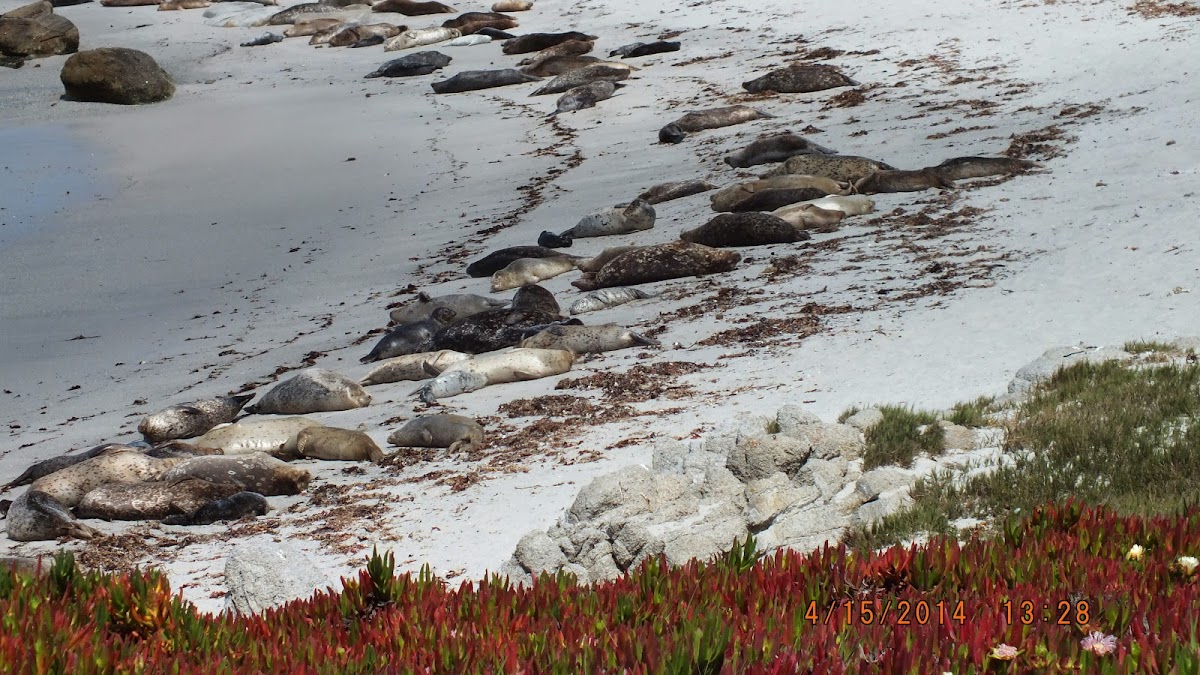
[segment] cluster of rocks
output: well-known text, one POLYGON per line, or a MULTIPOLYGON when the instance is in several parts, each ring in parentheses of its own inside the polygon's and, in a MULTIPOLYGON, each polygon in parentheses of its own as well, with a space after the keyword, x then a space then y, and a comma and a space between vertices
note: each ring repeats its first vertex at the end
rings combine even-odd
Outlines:
POLYGON ((919 479, 937 469, 951 469, 982 462, 996 453, 994 448, 979 449, 980 433, 943 421, 948 452, 941 457, 917 459, 909 469, 891 466, 863 471, 864 431, 881 419, 880 411, 872 408, 859 412, 842 423, 826 423, 800 407, 782 407, 774 419, 749 415, 713 432, 698 442, 661 441, 654 450, 652 467, 632 466, 598 478, 582 490, 562 519, 547 530, 530 532, 521 539, 513 556, 500 570, 514 582, 527 583, 540 572, 570 571, 586 582, 610 579, 661 553, 671 565, 718 555, 753 533, 759 552, 786 547, 808 552, 827 542, 835 544, 849 527, 872 524, 910 504, 909 489, 919 479))
POLYGON ((26 59, 71 54, 64 64, 60 75, 67 97, 73 100, 122 104, 144 104, 168 100, 175 93, 175 85, 170 75, 149 55, 137 50, 117 47, 79 51, 80 35, 76 26, 66 18, 54 13, 54 7, 49 0, 40 0, 0 16, 0 65, 15 68, 21 67, 26 59))

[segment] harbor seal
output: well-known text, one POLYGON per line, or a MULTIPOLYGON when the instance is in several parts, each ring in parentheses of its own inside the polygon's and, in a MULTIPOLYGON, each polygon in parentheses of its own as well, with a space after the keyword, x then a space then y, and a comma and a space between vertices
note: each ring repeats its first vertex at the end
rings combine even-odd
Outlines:
POLYGON ((295 5, 271 15, 266 21, 266 25, 282 25, 293 24, 303 18, 307 18, 314 15, 342 12, 344 8, 331 4, 325 4, 318 2, 309 2, 295 5))
POLYGON ((254 393, 201 399, 168 407, 143 418, 138 426, 138 430, 147 442, 154 444, 169 440, 190 438, 202 435, 219 424, 232 422, 241 412, 243 407, 254 397, 254 393))
POLYGON ((401 26, 385 23, 376 23, 347 26, 331 35, 326 43, 333 47, 347 47, 369 39, 377 40, 379 44, 409 28, 405 26, 401 26))
POLYGON ((574 281, 572 285, 582 290, 591 290, 608 287, 633 285, 678 278, 726 272, 733 270, 742 259, 739 253, 682 241, 674 242, 641 247, 615 257, 593 274, 585 274, 582 279, 574 281))
POLYGON ((955 187, 953 183, 946 180, 936 171, 932 169, 913 170, 884 170, 876 171, 858 180, 855 184, 855 191, 862 194, 888 193, 921 191, 932 188, 951 189, 955 187))
POLYGON ((571 271, 576 269, 575 259, 563 257, 546 257, 544 258, 523 258, 514 261, 503 269, 496 272, 492 277, 491 290, 497 292, 513 289, 528 284, 537 283, 571 271))
POLYGON ((614 64, 607 62, 598 62, 565 73, 554 77, 551 81, 532 92, 529 96, 535 96, 562 93, 575 88, 598 81, 606 81, 615 82, 628 79, 632 73, 632 68, 623 64, 614 64))
POLYGON ((453 39, 462 36, 458 29, 433 27, 422 29, 410 29, 388 39, 384 44, 384 51, 394 51, 435 44, 453 39))
POLYGON ((402 447, 448 448, 450 452, 464 451, 469 452, 482 448, 485 442, 485 430, 475 419, 459 415, 447 414, 439 414, 419 417, 409 421, 402 427, 389 435, 387 440, 389 444, 402 447))
POLYGON ((256 492, 265 496, 298 494, 308 487, 312 477, 309 471, 289 464, 264 453, 254 453, 245 455, 196 457, 178 464, 163 474, 161 480, 170 482, 191 478, 197 478, 217 483, 238 485, 245 490, 256 492))
POLYGON ((474 315, 452 323, 439 331, 433 338, 433 346, 437 349, 447 349, 472 354, 478 354, 492 351, 515 345, 521 340, 523 331, 532 326, 551 323, 561 318, 558 312, 550 313, 538 310, 514 309, 508 310, 492 310, 474 315))
POLYGON ((836 181, 853 183, 876 171, 883 170, 893 170, 891 166, 879 161, 857 156, 804 154, 791 157, 760 178, 767 178, 791 174, 799 174, 825 177, 836 181))
POLYGON ((446 66, 452 61, 451 57, 436 51, 422 51, 385 62, 374 71, 366 75, 365 78, 392 77, 409 77, 429 74, 446 66))
POLYGON ((101 6, 108 7, 129 7, 155 5, 160 4, 162 0, 100 0, 101 6))
POLYGON ((527 11, 533 7, 533 2, 530 0, 499 0, 492 5, 491 12, 521 11, 527 11))
POLYGON ((102 536, 101 532, 77 520, 66 507, 51 495, 31 489, 20 496, 10 505, 6 518, 6 527, 8 539, 15 541, 40 541, 53 540, 62 537, 70 537, 87 540, 102 536))
POLYGON ((493 41, 491 37, 477 33, 458 37, 444 43, 445 46, 450 47, 474 46, 483 44, 487 44, 493 41))
POLYGON ((480 373, 464 371, 453 371, 434 377, 411 394, 427 405, 434 405, 439 398, 450 397, 480 389, 487 386, 487 377, 480 373))
POLYGON ((568 372, 575 360, 575 353, 562 349, 513 348, 479 355, 471 359, 454 364, 438 375, 454 372, 469 372, 483 374, 486 378, 487 385, 501 384, 538 379, 568 372))
POLYGON ((566 56, 576 56, 590 53, 594 48, 594 41, 588 40, 568 40, 559 44, 538 51, 518 62, 519 66, 532 66, 555 57, 566 56))
POLYGON ((598 353, 639 346, 661 347, 660 342, 613 323, 588 326, 564 325, 552 326, 522 341, 519 347, 555 350, 566 350, 575 354, 598 353))
POLYGON ((805 138, 788 132, 760 137, 743 148, 724 156, 723 161, 732 168, 747 168, 757 165, 784 161, 793 156, 805 154, 836 154, 836 151, 812 142, 805 138))
POLYGON ((294 451, 294 456, 304 458, 337 461, 362 461, 379 462, 383 457, 383 453, 371 438, 364 432, 334 427, 318 426, 304 429, 297 435, 294 447, 285 446, 281 451, 294 451))
POLYGON ((361 380, 360 384, 365 386, 406 381, 427 380, 430 376, 424 365, 427 361, 439 371, 456 362, 469 359, 470 355, 450 350, 441 350, 434 352, 426 352, 396 357, 379 362, 377 366, 361 380))
POLYGON ((7 491, 19 486, 28 484, 38 479, 97 456, 111 448, 121 448, 134 449, 129 445, 113 443, 106 443, 77 454, 66 454, 40 461, 32 465, 16 478, 4 486, 0 491, 7 491))
POLYGON ((625 59, 634 58, 677 51, 681 50, 681 42, 659 41, 648 43, 638 42, 622 46, 610 52, 609 57, 618 56, 625 59))
POLYGON ((108 520, 160 520, 172 515, 192 512, 210 501, 230 496, 241 489, 237 486, 190 478, 174 482, 156 481, 132 484, 103 484, 86 493, 74 510, 77 517, 108 520))
POLYGON ((836 231, 837 226, 847 214, 840 210, 828 210, 809 203, 802 204, 790 205, 773 211, 772 215, 780 218, 800 229, 815 232, 824 233, 836 231))
POLYGON ((698 131, 725 127, 765 118, 774 118, 775 115, 764 112, 749 106, 741 105, 735 105, 689 112, 660 130, 660 142, 679 143, 689 133, 698 131))
POLYGON ((586 273, 593 273, 597 271, 614 258, 625 253, 643 247, 639 246, 619 246, 606 248, 599 254, 590 258, 580 261, 577 266, 582 271, 586 273))
POLYGON ((492 276, 496 272, 506 267, 512 262, 521 258, 554 257, 561 257, 563 254, 553 249, 541 246, 517 246, 497 250, 469 264, 466 269, 468 276, 475 278, 492 276))
POLYGON ((196 445, 220 448, 225 455, 238 455, 274 451, 282 445, 294 440, 297 434, 306 427, 321 425, 317 421, 298 416, 296 417, 270 418, 263 419, 259 418, 244 419, 238 422, 217 427, 195 440, 196 445))
POLYGON ((583 55, 562 55, 560 56, 552 56, 520 68, 521 72, 541 77, 555 76, 601 62, 598 57, 583 55))
POLYGON ((780 68, 742 84, 743 89, 750 93, 774 92, 779 93, 808 93, 846 86, 858 86, 859 83, 845 75, 833 66, 818 64, 805 64, 780 68))
POLYGON ((223 521, 236 521, 246 517, 266 515, 270 509, 269 504, 264 496, 256 492, 241 491, 224 498, 214 500, 201 506, 193 512, 187 514, 173 515, 164 519, 162 524, 177 526, 191 526, 208 525, 223 521))
POLYGON ((447 79, 431 83, 432 90, 437 94, 458 93, 538 81, 542 78, 525 74, 515 69, 510 69, 462 71, 447 79))
POLYGON ((398 13, 407 16, 418 16, 442 13, 455 13, 459 11, 453 7, 440 2, 419 2, 412 0, 382 0, 372 3, 371 8, 373 12, 385 12, 398 13))
POLYGON ((515 37, 514 35, 498 29, 490 27, 485 27, 478 30, 473 34, 487 36, 494 41, 511 39, 515 37))
POLYGON ((556 110, 548 116, 555 116, 561 113, 577 111, 594 107, 597 102, 611 98, 618 87, 625 85, 605 80, 602 80, 572 88, 562 95, 556 102, 556 110))
POLYGON ((632 287, 620 287, 595 290, 576 301, 569 308, 569 314, 574 315, 610 308, 640 299, 647 299, 656 295, 632 287))
POLYGON ((433 297, 424 292, 419 292, 414 300, 400 307, 391 310, 389 317, 393 323, 410 323, 429 318, 438 307, 446 307, 452 309, 456 314, 456 318, 462 318, 483 311, 508 305, 509 301, 473 294, 455 294, 433 297))
POLYGON ((157 480, 172 467, 188 460, 180 458, 157 459, 149 456, 134 448, 117 447, 107 449, 98 455, 33 481, 29 489, 46 493, 68 508, 76 506, 87 493, 103 484, 110 483, 130 484, 157 480))
POLYGON ((663 183, 652 186, 636 197, 652 205, 685 197, 715 189, 719 186, 706 179, 694 179, 690 180, 663 183))
POLYGON ((158 11, 173 11, 209 8, 212 4, 211 0, 168 0, 159 5, 158 11))
MULTIPOLYGON (((543 51, 569 41, 584 42, 592 43, 598 37, 575 31, 556 33, 534 33, 518 36, 506 41, 502 46, 502 53, 512 55, 543 51)), ((579 47, 571 47, 576 50, 579 47)))
MULTIPOLYGON (((246 42, 240 43, 239 46, 244 47, 265 46, 283 41, 284 37, 281 35, 270 33, 263 34, 264 35, 246 42)), ((160 12, 162 8, 160 5, 160 12)))
POLYGON ((560 306, 551 292, 542 287, 535 284, 521 286, 514 294, 511 304, 513 310, 524 310, 540 312, 546 314, 557 315, 561 313, 560 306))
POLYGON ((870 213, 874 210, 874 200, 865 195, 830 195, 825 197, 811 200, 778 209, 773 215, 780 215, 780 212, 786 212, 792 209, 798 209, 807 206, 815 206, 822 209, 839 211, 848 216, 857 215, 864 215, 870 213))
POLYGON ((360 359, 360 363, 369 363, 389 358, 420 352, 432 335, 457 317, 456 311, 448 307, 437 307, 431 314, 430 318, 411 323, 402 324, 384 335, 367 355, 360 359))
POLYGON ((740 204, 763 192, 778 190, 815 190, 817 194, 783 202, 772 209, 788 204, 833 194, 849 194, 851 187, 850 183, 836 181, 823 177, 798 174, 790 174, 781 176, 738 183, 722 189, 710 196, 710 206, 714 212, 729 212, 741 210, 768 210, 760 208, 738 208, 740 204))
POLYGON ((572 228, 563 232, 559 236, 569 240, 623 234, 652 229, 656 219, 656 213, 653 206, 643 200, 636 199, 628 204, 607 208, 585 216, 572 228))
POLYGON ((247 407, 247 411, 257 414, 302 415, 307 413, 340 411, 364 407, 370 403, 372 397, 357 383, 338 373, 317 367, 312 367, 302 371, 297 375, 278 384, 269 391, 255 405, 247 407))
POLYGON ((345 21, 338 18, 319 17, 298 21, 283 32, 284 38, 308 36, 323 32, 337 26, 344 25, 345 21))
POLYGON ((502 30, 518 27, 519 23, 515 18, 504 14, 493 12, 466 12, 453 19, 448 20, 442 23, 442 27, 458 29, 462 35, 468 35, 474 33, 483 28, 492 28, 502 30))
POLYGON ((1037 163, 1031 161, 1002 157, 985 157, 969 156, 949 159, 936 166, 925 169, 934 172, 945 181, 962 180, 966 179, 1020 173, 1039 167, 1037 163))
POLYGON ((717 248, 764 245, 795 242, 810 239, 811 235, 786 221, 768 213, 756 212, 745 212, 741 213, 726 213, 718 215, 699 227, 681 233, 680 240, 717 248))

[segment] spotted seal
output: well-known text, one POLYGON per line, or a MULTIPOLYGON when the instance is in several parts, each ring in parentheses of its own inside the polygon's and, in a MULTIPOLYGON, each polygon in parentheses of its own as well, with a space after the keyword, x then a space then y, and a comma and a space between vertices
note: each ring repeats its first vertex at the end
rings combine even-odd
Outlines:
POLYGON ((295 436, 303 429, 312 426, 319 426, 319 422, 304 417, 295 416, 278 418, 248 418, 235 423, 219 426, 194 440, 198 445, 221 448, 226 455, 234 455, 273 451, 289 441, 294 441, 295 436))
POLYGON ((855 184, 855 191, 862 194, 888 193, 921 191, 933 188, 946 189, 955 188, 954 184, 946 180, 938 171, 930 169, 920 170, 884 170, 876 171, 858 180, 855 184))
POLYGON ((726 272, 733 270, 742 259, 739 253, 683 241, 675 241, 668 243, 642 247, 626 252, 610 260, 594 274, 585 274, 582 279, 574 281, 572 285, 583 290, 593 290, 598 288, 633 285, 678 278, 726 272))
POLYGON ((455 318, 463 318, 479 312, 508 305, 510 301, 473 294, 455 294, 433 297, 424 292, 419 292, 411 302, 392 310, 389 315, 391 321, 397 323, 410 323, 429 318, 438 307, 446 307, 455 311, 455 318))
POLYGON ((774 216, 781 218, 799 229, 815 232, 835 232, 838 224, 848 215, 840 210, 830 210, 819 207, 811 203, 803 203, 783 207, 772 212, 774 216))
POLYGON ((198 478, 212 482, 237 485, 246 490, 253 491, 266 496, 298 494, 309 486, 312 476, 309 471, 289 464, 264 453, 254 453, 245 455, 196 457, 177 464, 163 474, 161 480, 170 482, 191 478, 198 478))
POLYGON ((302 371, 297 375, 278 384, 269 391, 255 405, 247 407, 247 411, 257 414, 302 415, 309 413, 348 410, 368 406, 372 397, 357 383, 338 373, 318 367, 312 367, 302 371))
POLYGON ((760 137, 743 148, 724 156, 723 162, 734 168, 747 168, 757 165, 784 161, 793 156, 804 154, 836 154, 836 151, 815 143, 803 137, 790 132, 784 132, 760 137))
POLYGON ((632 68, 623 64, 614 64, 607 62, 598 62, 565 73, 554 77, 551 81, 532 92, 529 96, 536 96, 562 93, 575 88, 598 81, 618 82, 629 78, 632 73, 632 68))
POLYGON ((753 212, 727 213, 717 215, 701 226, 681 233, 680 240, 717 248, 791 243, 812 238, 807 232, 794 226, 789 222, 768 213, 753 212))
POLYGON ((109 449, 116 448, 135 449, 128 445, 115 443, 108 443, 99 445, 77 454, 66 454, 40 461, 33 464, 15 479, 2 487, 0 491, 7 491, 19 486, 28 484, 40 478, 97 456, 109 449))
POLYGON ((270 510, 269 504, 264 496, 256 492, 241 491, 221 499, 214 500, 201 506, 192 513, 169 516, 163 520, 163 524, 175 526, 193 526, 208 525, 223 521, 236 521, 246 517, 266 515, 270 510))
POLYGON ((575 354, 598 353, 640 346, 661 347, 660 341, 611 323, 607 324, 582 326, 562 325, 551 326, 522 341, 519 347, 555 350, 567 350, 575 354))
MULTIPOLYGON (((826 177, 789 174, 770 178, 738 183, 722 189, 710 196, 710 205, 713 211, 720 212, 755 210, 769 210, 800 201, 822 197, 831 194, 848 194, 852 186, 848 183, 835 181, 826 177), (810 190, 814 193, 794 199, 784 200, 769 209, 763 208, 754 208, 758 203, 752 202, 745 207, 740 207, 743 203, 754 198, 763 192, 780 191, 799 191, 810 190)), ((787 193, 787 197, 791 197, 794 193, 787 193)))
POLYGON ((396 357, 379 362, 377 366, 359 381, 363 386, 427 379, 431 376, 425 367, 426 361, 439 371, 456 362, 469 359, 470 355, 450 350, 442 350, 434 352, 425 352, 396 357))
POLYGON ((502 46, 502 53, 512 55, 543 51, 569 41, 586 42, 593 42, 597 37, 576 31, 555 33, 533 33, 519 36, 506 41, 502 46))
POLYGON ((31 489, 20 496, 10 505, 6 518, 6 527, 8 539, 15 541, 36 541, 53 540, 62 537, 70 537, 87 540, 102 536, 101 532, 77 520, 65 506, 49 494, 31 489))
POLYGON ((241 413, 243 407, 254 398, 254 394, 244 394, 196 400, 168 407, 144 417, 138 425, 138 430, 148 442, 153 444, 169 440, 190 438, 202 435, 219 424, 231 422, 241 413))
POLYGON ((400 325, 383 336, 368 354, 360 359, 360 363, 369 363, 389 358, 420 352, 434 334, 457 317, 457 313, 449 307, 437 307, 431 314, 430 318, 400 325))
POLYGON ((600 101, 606 100, 612 97, 617 88, 625 85, 605 80, 601 80, 569 89, 556 102, 556 110, 548 116, 554 116, 566 112, 572 112, 594 107, 600 101))
POLYGON ((746 105, 735 105, 689 112, 661 129, 659 135, 660 142, 669 143, 677 143, 682 141, 688 133, 704 130, 727 127, 759 119, 772 118, 776 116, 746 105))
POLYGON ((706 179, 691 179, 691 180, 668 182, 654 185, 636 197, 652 205, 685 197, 715 189, 719 186, 706 179))
POLYGON ((68 508, 75 507, 88 492, 106 483, 130 484, 158 480, 172 467, 189 460, 180 458, 153 458, 136 449, 125 447, 108 448, 96 456, 32 481, 30 490, 46 493, 68 508))
POLYGON ((491 290, 496 292, 508 290, 529 284, 533 284, 571 271, 576 269, 576 262, 574 258, 560 257, 546 257, 542 258, 523 258, 514 261, 503 269, 496 272, 492 277, 491 290))
POLYGON ((805 154, 790 157, 780 165, 761 176, 762 179, 791 174, 799 174, 825 177, 836 181, 853 183, 876 171, 883 170, 891 170, 895 168, 883 162, 859 156, 805 154))
POLYGON ((966 179, 1020 173, 1040 167, 1036 162, 1005 157, 990 157, 968 156, 948 159, 933 167, 927 167, 926 170, 935 172, 939 177, 946 181, 962 180, 966 179))
POLYGON ((804 65, 795 65, 774 70, 762 76, 743 83, 741 87, 750 93, 774 92, 781 93, 808 93, 846 86, 857 86, 859 83, 842 73, 834 67, 822 64, 808 64, 804 65))
POLYGON ((210 501, 230 496, 240 490, 238 486, 216 483, 199 479, 189 478, 173 482, 155 481, 132 484, 118 484, 112 483, 101 485, 85 494, 74 510, 77 517, 111 520, 160 520, 174 514, 190 513, 210 501))
POLYGON ((592 292, 577 300, 569 308, 569 314, 574 315, 596 311, 617 306, 640 299, 655 297, 655 295, 634 287, 602 288, 592 292))
POLYGON ((563 55, 561 56, 551 56, 520 68, 521 72, 541 77, 555 76, 601 62, 598 57, 583 55, 563 55))
POLYGON ((462 36, 461 32, 452 28, 433 27, 422 29, 410 29, 388 39, 384 44, 384 51, 395 51, 440 43, 462 36))

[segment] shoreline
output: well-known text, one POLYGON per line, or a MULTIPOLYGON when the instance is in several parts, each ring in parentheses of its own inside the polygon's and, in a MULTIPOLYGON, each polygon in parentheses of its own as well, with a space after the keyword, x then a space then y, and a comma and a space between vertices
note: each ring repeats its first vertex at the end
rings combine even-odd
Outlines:
MULTIPOLYGON (((550 525, 589 477, 648 460, 653 434, 685 438, 717 419, 799 404, 829 421, 849 405, 900 402, 936 409, 1003 389, 1017 369, 1054 345, 1197 335, 1197 292, 1183 292, 1196 274, 1185 229, 1198 207, 1178 199, 1195 173, 1200 131, 1187 115, 1187 96, 1168 98, 1187 55, 1157 49, 1161 25, 1086 5, 995 8, 976 1, 950 15, 930 2, 859 18, 847 7, 823 2, 822 26, 805 25, 803 43, 772 17, 780 2, 745 10, 740 2, 696 11, 653 2, 608 12, 546 0, 520 16, 522 32, 585 28, 602 37, 595 53, 668 30, 684 30, 685 51, 646 59, 621 96, 557 120, 565 132, 540 120, 555 97, 527 98, 530 85, 439 97, 428 93, 428 82, 465 69, 512 66, 496 45, 446 49, 456 60, 440 74, 395 83, 361 80, 363 74, 402 51, 314 50, 298 38, 264 48, 223 49, 266 30, 204 27, 197 11, 163 13, 84 6, 56 9, 79 24, 85 47, 179 37, 179 48, 149 50, 176 76, 180 91, 166 104, 118 111, 94 104, 54 103, 47 117, 76 122, 112 155, 120 191, 96 207, 68 209, 61 227, 0 256, 11 283, 0 292, 3 322, 45 346, 0 354, 0 368, 13 376, 5 396, 9 434, 0 453, 0 473, 14 475, 35 460, 101 442, 132 439, 137 417, 167 405, 268 380, 277 368, 309 362, 358 378, 362 337, 386 324, 387 306, 409 282, 433 294, 487 291, 486 280, 463 278, 462 266, 492 249, 532 243, 539 231, 565 229, 587 213, 628 199, 653 183, 711 175, 722 186, 760 171, 731 171, 719 157, 764 132, 815 125, 817 143, 914 169, 957 155, 1000 153, 1014 136, 1056 126, 1077 140, 1047 143, 1064 154, 1044 160, 1045 172, 962 193, 958 203, 938 204, 938 192, 877 195, 877 213, 847 220, 836 234, 814 236, 811 246, 741 249, 748 261, 730 274, 655 284, 673 294, 590 316, 644 329, 667 325, 652 361, 725 365, 679 378, 695 396, 639 408, 683 407, 667 418, 650 415, 583 431, 557 456, 526 458, 525 473, 499 474, 458 493, 428 482, 386 484, 389 525, 351 543, 367 550, 377 541, 397 550, 398 571, 426 563, 470 577, 499 567, 523 533, 550 525), (846 109, 827 105, 834 92, 746 100, 778 118, 701 133, 675 147, 654 144, 656 129, 686 111, 746 99, 738 84, 785 56, 824 46, 846 52, 834 60, 865 82, 866 102, 846 109), (790 344, 696 346, 746 317, 785 315, 807 302, 875 309, 821 317, 829 329, 790 344), (718 295, 722 287, 746 292, 692 320, 670 314, 718 295), (761 273, 769 261, 801 252, 808 271, 773 279, 761 273), (969 206, 983 213, 930 228, 904 220, 926 206, 936 221, 969 206), (1103 77, 1092 65, 1116 43, 1131 55, 1103 77), (600 462, 559 465, 583 450, 604 456, 600 462), (998 114, 970 106, 979 99, 997 100, 998 114), (1056 19, 1081 32, 1054 38, 1056 19), (930 284, 923 297, 886 301, 930 284), (42 318, 11 323, 21 312, 42 318), (988 22, 959 21, 974 12, 988 22), (951 273, 927 272, 938 261, 951 273), (1093 113, 1062 115, 1071 106, 1093 113)), ((608 246, 663 242, 711 217, 705 194, 661 205, 651 231, 577 243, 568 253, 594 253, 608 246)), ((395 416, 411 414, 410 383, 373 387, 368 409, 312 416, 327 424, 365 427, 382 446, 395 416)), ((445 409, 521 426, 531 419, 499 417, 500 404, 554 393, 552 380, 498 386, 443 401, 445 409)), ((188 546, 166 569, 205 605, 228 541, 188 546)), ((19 122, 38 116, 64 57, 53 57, 0 102, 19 122)), ((643 362, 628 349, 583 362, 563 379, 643 362)), ((128 523, 103 529, 171 539, 182 531, 128 523)), ((361 557, 316 548, 330 573, 361 557)), ((567 276, 544 283, 561 301, 574 298, 567 276)), ((387 480, 462 467, 442 461, 387 480)), ((319 483, 340 484, 333 465, 320 468, 319 483)), ((271 499, 278 512, 307 499, 271 499)), ((38 550, 0 538, 5 551, 38 550)), ((204 536, 225 532, 218 526, 191 529, 204 536)), ((286 525, 277 536, 303 537, 286 525)))

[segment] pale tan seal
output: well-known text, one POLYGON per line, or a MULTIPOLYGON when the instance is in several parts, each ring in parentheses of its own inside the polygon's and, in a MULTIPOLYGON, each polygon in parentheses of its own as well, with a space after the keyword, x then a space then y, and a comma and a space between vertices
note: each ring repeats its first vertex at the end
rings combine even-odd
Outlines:
POLYGON ((420 447, 447 448, 452 452, 466 451, 468 452, 482 448, 485 442, 485 433, 483 427, 474 419, 458 415, 442 414, 419 417, 409 421, 402 427, 388 436, 388 443, 400 447, 420 447))
POLYGON ((87 493, 103 484, 110 483, 130 484, 158 480, 171 468, 188 460, 181 458, 156 459, 131 448, 111 448, 94 457, 36 480, 31 484, 30 489, 48 494, 68 508, 76 506, 87 493))
POLYGON ((405 26, 401 26, 385 23, 370 24, 349 26, 344 27, 330 36, 327 42, 331 47, 346 47, 365 39, 372 38, 388 39, 409 28, 405 26))
POLYGON ((226 455, 236 455, 276 451, 280 446, 293 441, 300 431, 306 428, 321 425, 317 421, 302 417, 285 417, 283 418, 249 418, 235 423, 217 427, 195 440, 196 445, 221 448, 226 455))
POLYGON ((691 180, 667 182, 655 185, 638 195, 637 199, 643 200, 651 205, 686 197, 715 189, 717 185, 706 179, 691 179, 691 180))
POLYGON ((451 350, 441 350, 434 352, 425 352, 397 357, 381 361, 365 376, 358 382, 363 386, 383 384, 405 381, 416 381, 432 377, 424 365, 427 363, 440 372, 454 363, 470 359, 471 355, 451 350))
POLYGON ((384 44, 384 51, 395 51, 444 42, 461 36, 462 34, 459 30, 452 28, 433 27, 424 29, 411 29, 403 32, 387 40, 384 44))
POLYGON ((609 247, 605 249, 600 253, 590 258, 580 261, 577 266, 582 272, 589 273, 595 273, 611 260, 627 252, 642 248, 642 246, 636 246, 630 245, 626 246, 609 247))
POLYGON ((594 48, 594 41, 590 40, 573 39, 545 48, 518 62, 520 66, 534 67, 544 63, 553 58, 565 56, 576 56, 590 53, 594 48))
POLYGON ((175 482, 155 481, 132 484, 122 484, 110 483, 101 485, 85 494, 74 510, 77 517, 111 520, 160 520, 171 515, 190 513, 211 501, 229 496, 241 490, 238 486, 189 478, 175 482))
POLYGON ((522 72, 530 75, 542 77, 561 75, 596 63, 600 63, 601 59, 597 57, 584 55, 552 55, 518 69, 522 72))
POLYGON ((564 350, 577 354, 606 352, 638 346, 661 346, 660 342, 613 323, 598 325, 560 325, 552 326, 522 341, 520 348, 530 348, 564 350))
POLYGON ((809 203, 788 205, 771 213, 801 230, 826 233, 836 231, 838 224, 848 215, 840 210, 828 210, 809 203))
POLYGON ((148 443, 155 444, 170 440, 192 438, 203 434, 220 424, 232 422, 241 412, 243 407, 254 397, 254 393, 196 400, 168 407, 143 418, 139 424, 138 429, 148 443))
POLYGON ((822 155, 808 154, 790 157, 784 163, 760 177, 765 178, 790 174, 800 174, 825 177, 837 181, 856 182, 862 178, 878 170, 890 170, 894 168, 882 162, 863 157, 842 155, 822 155))
POLYGON ((499 0, 491 6, 491 12, 503 12, 526 11, 530 10, 533 6, 532 0, 499 0))
POLYGON ((825 197, 787 206, 776 210, 773 214, 781 217, 795 209, 800 209, 806 206, 815 206, 821 209, 839 211, 848 216, 863 215, 870 213, 874 210, 875 202, 869 197, 865 195, 830 195, 825 197))
POLYGON ((662 128, 659 133, 659 141, 665 143, 679 143, 690 133, 703 130, 719 128, 740 124, 758 119, 771 118, 776 116, 743 104, 690 112, 662 128))
POLYGON ((186 10, 206 8, 212 5, 211 0, 168 0, 159 4, 158 11, 171 11, 186 10))
POLYGON ((808 199, 833 194, 842 195, 849 194, 851 186, 848 182, 840 182, 825 177, 796 174, 785 175, 739 183, 722 189, 710 196, 710 206, 714 212, 729 212, 737 210, 738 205, 750 199, 757 193, 769 190, 786 190, 817 189, 825 194, 807 198, 808 199))
POLYGON ((297 37, 314 35, 335 27, 346 24, 344 20, 336 18, 313 18, 301 21, 294 24, 283 32, 284 37, 297 37))
POLYGON ((491 292, 497 292, 514 289, 529 284, 533 284, 577 269, 575 259, 563 257, 546 257, 544 258, 523 258, 514 261, 504 268, 493 274, 491 282, 491 292))
POLYGON ((598 288, 633 285, 678 278, 726 272, 733 270, 742 259, 739 253, 682 241, 675 241, 670 243, 641 247, 615 257, 593 274, 585 274, 583 278, 571 283, 582 290, 593 290, 598 288))
POLYGON ((49 494, 31 489, 20 496, 11 504, 6 517, 6 527, 8 539, 15 541, 38 541, 53 540, 62 537, 72 537, 86 540, 101 536, 103 533, 77 520, 65 506, 49 494))
POLYGON ((568 372, 575 360, 575 353, 560 349, 509 348, 504 350, 477 355, 469 360, 453 364, 438 375, 454 372, 470 372, 482 374, 487 378, 487 384, 491 385, 538 379, 568 372))
POLYGON ((312 478, 310 471, 289 464, 264 453, 255 453, 246 455, 197 457, 179 463, 163 474, 161 480, 169 482, 190 478, 197 478, 217 483, 233 484, 265 496, 298 494, 307 488, 312 478))
POLYGON ((938 172, 932 169, 912 170, 884 170, 876 171, 862 178, 855 183, 855 191, 862 194, 888 193, 921 191, 933 188, 944 189, 951 189, 955 187, 952 183, 943 178, 938 172))
POLYGON ((334 427, 319 426, 304 429, 297 435, 294 447, 295 455, 304 458, 337 461, 362 461, 379 462, 383 457, 383 453, 371 438, 364 432, 334 427))
POLYGON ((265 394, 255 405, 247 407, 247 411, 259 414, 299 415, 316 412, 327 412, 347 410, 364 407, 370 403, 371 397, 360 385, 341 374, 318 367, 304 369, 296 376, 277 385, 265 394))
POLYGON ((725 213, 717 215, 701 226, 681 233, 680 240, 717 248, 730 247, 755 246, 802 241, 812 237, 808 233, 786 221, 768 213, 756 212, 745 212, 741 213, 725 213))

